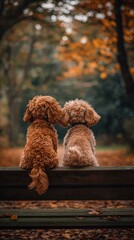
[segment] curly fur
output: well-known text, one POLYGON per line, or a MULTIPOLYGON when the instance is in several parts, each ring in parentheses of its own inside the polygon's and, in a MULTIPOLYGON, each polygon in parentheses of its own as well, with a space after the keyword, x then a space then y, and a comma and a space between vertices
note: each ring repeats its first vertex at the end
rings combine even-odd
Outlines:
POLYGON ((96 142, 93 133, 88 127, 88 126, 96 124, 99 121, 100 117, 91 106, 86 102, 87 101, 75 99, 77 100, 67 102, 65 105, 63 109, 64 115, 64 121, 66 126, 70 125, 71 127, 68 131, 64 139, 64 143, 63 144, 64 148, 63 157, 63 165, 73 167, 95 166, 99 166, 98 162, 95 156, 95 148, 96 142))
POLYGON ((31 124, 28 129, 27 134, 26 140, 26 144, 23 151, 20 162, 20 167, 26 169, 31 169, 30 176, 32 178, 32 182, 28 185, 30 189, 34 189, 40 194, 45 193, 48 188, 49 184, 48 177, 45 170, 49 168, 54 168, 58 166, 57 150, 58 138, 57 133, 53 125, 54 123, 58 123, 62 125, 62 118, 63 112, 61 107, 57 101, 53 98, 49 96, 37 96, 30 100, 28 104, 23 118, 25 122, 30 122, 31 124))

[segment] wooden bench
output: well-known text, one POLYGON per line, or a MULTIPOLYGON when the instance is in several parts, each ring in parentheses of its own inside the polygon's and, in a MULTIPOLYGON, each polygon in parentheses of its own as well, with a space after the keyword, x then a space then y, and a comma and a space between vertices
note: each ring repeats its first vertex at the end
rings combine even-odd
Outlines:
MULTIPOLYGON (((39 195, 34 191, 29 190, 26 186, 30 183, 30 178, 27 171, 19 168, 10 168, 0 167, 0 201, 9 201, 24 200, 67 200, 134 200, 134 167, 100 167, 80 168, 76 169, 70 168, 58 168, 48 171, 48 173, 50 184, 49 188, 45 195, 39 195)), ((95 211, 91 209, 0 209, 0 228, 2 229, 41 228, 45 229, 50 228, 125 228, 134 228, 134 208, 113 208, 111 209, 99 209, 95 211)))

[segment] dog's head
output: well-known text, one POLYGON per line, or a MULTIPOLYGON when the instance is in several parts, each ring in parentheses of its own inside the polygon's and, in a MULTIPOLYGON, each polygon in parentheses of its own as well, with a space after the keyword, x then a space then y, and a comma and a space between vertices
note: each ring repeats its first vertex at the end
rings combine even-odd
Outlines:
POLYGON ((92 106, 87 103, 87 102, 83 100, 79 100, 78 99, 70 101, 65 104, 63 109, 64 115, 64 122, 66 126, 68 125, 72 125, 77 123, 81 123, 91 126, 89 125, 94 125, 99 121, 101 117, 96 113, 92 106))
POLYGON ((30 100, 29 102, 26 108, 26 109, 23 120, 26 122, 32 122, 36 119, 43 119, 47 121, 52 124, 58 123, 62 125, 63 113, 63 111, 61 107, 57 101, 56 100, 56 99, 50 96, 37 96, 30 100))

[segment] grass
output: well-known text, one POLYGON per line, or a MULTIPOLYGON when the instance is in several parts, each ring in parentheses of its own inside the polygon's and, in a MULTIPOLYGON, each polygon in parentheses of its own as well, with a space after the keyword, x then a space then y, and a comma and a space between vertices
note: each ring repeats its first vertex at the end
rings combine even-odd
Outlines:
POLYGON ((117 144, 113 144, 109 145, 100 145, 96 146, 96 150, 98 151, 102 150, 103 151, 107 151, 110 150, 108 151, 115 150, 128 150, 128 146, 127 145, 123 145, 119 144, 121 145, 117 144))

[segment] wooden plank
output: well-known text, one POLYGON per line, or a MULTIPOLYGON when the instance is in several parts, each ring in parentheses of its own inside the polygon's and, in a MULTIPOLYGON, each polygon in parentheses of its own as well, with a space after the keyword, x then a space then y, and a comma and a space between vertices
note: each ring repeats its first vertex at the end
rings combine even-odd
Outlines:
POLYGON ((17 215, 19 217, 59 217, 67 217, 72 216, 77 217, 81 217, 98 216, 96 215, 103 216, 130 216, 134 218, 134 208, 103 208, 99 209, 91 208, 78 209, 72 208, 67 209, 69 208, 58 209, 60 208, 52 209, 25 209, 19 208, 21 209, 0 209, 0 218, 4 218, 2 217, 8 218, 13 215, 17 215))
POLYGON ((120 218, 120 221, 110 221, 106 219, 100 219, 99 217, 93 218, 82 218, 84 219, 70 218, 72 217, 67 218, 61 217, 63 218, 21 218, 16 221, 9 220, 7 219, 3 219, 2 224, 0 224, 0 228, 3 229, 49 229, 55 229, 76 228, 81 228, 79 229, 86 228, 132 228, 134 227, 134 223, 131 220, 131 218, 128 218, 124 217, 120 218))
MULTIPOLYGON (((50 181, 50 185, 53 186, 57 185, 61 186, 70 185, 80 186, 85 185, 109 185, 124 185, 122 184, 129 185, 133 185, 134 183, 134 167, 88 167, 84 168, 59 168, 53 169, 48 171, 48 176, 50 181)), ((28 175, 29 171, 20 169, 21 168, 7 168, 1 167, 0 170, 0 186, 9 186, 16 185, 21 186, 26 185, 30 182, 30 178, 28 175)))
POLYGON ((110 215, 108 215, 108 209, 106 213, 106 215, 104 212, 99 215, 94 214, 87 214, 89 213, 84 210, 82 215, 82 210, 77 209, 77 212, 72 210, 67 209, 65 213, 65 210, 61 211, 61 209, 56 211, 51 210, 51 215, 49 215, 50 212, 46 210, 41 212, 40 211, 38 212, 34 210, 30 212, 31 211, 26 211, 26 209, 24 215, 23 212, 22 211, 18 212, 14 210, 13 208, 12 213, 18 213, 17 218, 16 220, 12 220, 9 215, 5 216, 4 215, 1 222, 0 220, 0 228, 3 229, 9 229, 16 228, 14 229, 24 228, 28 229, 29 228, 41 228, 45 229, 50 228, 120 228, 125 227, 130 228, 134 227, 134 216, 131 211, 128 215, 128 210, 123 213, 123 209, 121 215, 118 209, 118 216, 116 211, 114 215, 114 209, 113 212, 112 216, 110 210, 110 215))
POLYGON ((15 187, 10 188, 10 189, 5 187, 0 189, 0 200, 4 201, 5 200, 11 201, 14 200, 133 200, 134 198, 134 188, 130 187, 132 188, 127 187, 121 188, 120 186, 115 188, 111 186, 110 188, 104 186, 100 187, 91 187, 87 188, 83 187, 81 188, 77 188, 67 187, 69 188, 64 187, 60 188, 56 187, 54 188, 50 187, 46 193, 42 195, 38 195, 34 190, 29 190, 26 185, 24 188, 18 187, 13 186, 15 187))
POLYGON ((29 185, 30 179, 28 175, 28 171, 17 168, 0 168, 0 200, 100 200, 134 200, 134 167, 119 167, 115 168, 107 167, 97 167, 91 168, 81 168, 77 169, 67 168, 59 168, 48 171, 48 173, 50 184, 49 188, 46 194, 40 196, 34 191, 29 190, 27 186, 29 185))

